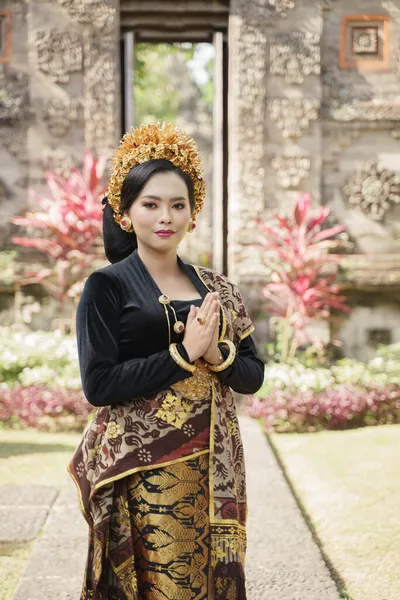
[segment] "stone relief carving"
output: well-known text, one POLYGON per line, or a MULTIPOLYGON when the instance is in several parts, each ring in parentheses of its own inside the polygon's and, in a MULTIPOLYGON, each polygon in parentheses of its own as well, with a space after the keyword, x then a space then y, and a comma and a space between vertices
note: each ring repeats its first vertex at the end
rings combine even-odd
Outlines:
POLYGON ((64 149, 60 148, 53 148, 49 147, 44 149, 41 156, 41 160, 44 170, 51 170, 67 178, 71 173, 71 169, 75 166, 72 157, 64 149))
POLYGON ((277 171, 277 180, 280 186, 286 189, 293 187, 297 187, 301 181, 309 177, 311 165, 310 159, 306 156, 288 152, 282 155, 274 157, 271 162, 272 167, 277 171))
POLYGON ((338 121, 348 122, 351 121, 400 121, 400 101, 389 101, 381 99, 376 99, 371 101, 363 101, 355 100, 344 104, 334 101, 324 107, 324 113, 329 117, 338 121))
POLYGON ((236 10, 240 13, 244 15, 246 20, 254 20, 262 23, 266 18, 283 17, 287 17, 289 11, 296 7, 296 0, 250 0, 237 0, 234 2, 231 0, 232 12, 236 10))
POLYGON ((343 189, 344 194, 348 197, 350 204, 359 208, 374 220, 382 220, 386 213, 394 202, 396 204, 400 203, 400 176, 392 171, 384 168, 372 160, 370 161, 351 178, 347 182, 343 189))
POLYGON ((28 161, 27 140, 27 130, 22 127, 16 127, 14 126, 10 127, 0 126, 0 144, 6 149, 8 153, 22 163, 26 163, 28 161))
POLYGON ((28 79, 26 74, 14 71, 0 71, 0 124, 5 125, 14 123, 28 116, 28 79))
POLYGON ((264 206, 265 142, 264 108, 266 103, 267 93, 266 79, 267 75, 267 33, 263 27, 250 24, 242 21, 234 33, 237 46, 237 56, 240 56, 240 67, 235 75, 234 86, 238 108, 237 135, 236 143, 240 153, 240 195, 244 198, 251 199, 255 212, 262 210, 264 206))
POLYGON ((353 40, 352 50, 353 54, 375 54, 378 52, 379 40, 379 32, 377 27, 367 27, 363 29, 358 31, 354 31, 353 40))
POLYGON ((46 123, 51 134, 56 137, 60 137, 64 136, 73 122, 78 120, 79 112, 82 102, 79 98, 68 98, 64 99, 58 98, 53 98, 45 103, 42 112, 43 119, 46 123))
POLYGON ((289 10, 295 8, 296 4, 296 0, 269 0, 270 11, 274 12, 283 17, 287 16, 289 10))
POLYGON ((68 12, 73 19, 80 23, 93 25, 97 29, 103 29, 109 27, 111 21, 111 28, 115 17, 115 2, 112 0, 85 0, 84 2, 81 0, 57 0, 68 12))
POLYGON ((85 95, 84 102, 85 124, 85 141, 86 147, 98 155, 111 153, 115 145, 118 130, 116 120, 117 93, 115 65, 113 50, 115 43, 114 36, 98 36, 95 31, 86 31, 84 45, 86 60, 84 75, 85 95))
POLYGON ((48 75, 51 81, 61 83, 68 83, 70 73, 82 70, 82 63, 83 59, 81 38, 78 33, 73 31, 66 31, 64 32, 52 29, 48 31, 44 30, 36 30, 35 35, 34 46, 38 68, 44 73, 48 75))
POLYGON ((276 37, 271 43, 270 52, 270 73, 277 75, 281 75, 285 77, 285 81, 290 84, 300 84, 304 82, 305 76, 313 74, 319 75, 321 71, 320 36, 316 34, 308 33, 296 32, 289 35, 276 37))
POLYGON ((316 121, 318 118, 320 103, 318 99, 305 98, 297 99, 284 99, 273 99, 268 102, 268 106, 271 119, 275 122, 278 128, 282 131, 282 135, 286 138, 299 138, 302 134, 309 126, 312 121, 316 121))

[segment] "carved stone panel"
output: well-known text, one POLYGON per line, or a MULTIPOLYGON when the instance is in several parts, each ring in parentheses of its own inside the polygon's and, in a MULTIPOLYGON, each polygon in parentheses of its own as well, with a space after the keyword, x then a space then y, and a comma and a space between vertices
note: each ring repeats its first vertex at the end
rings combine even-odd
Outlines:
POLYGON ((367 14, 363 13, 359 15, 347 15, 343 17, 340 50, 340 67, 344 69, 359 68, 373 70, 377 70, 388 69, 390 62, 389 31, 389 15, 385 15, 367 14))
POLYGON ((318 120, 320 101, 312 98, 290 99, 283 98, 281 99, 273 99, 269 100, 268 106, 271 119, 275 122, 279 130, 281 130, 284 138, 299 138, 309 127, 311 122, 318 120))
POLYGON ((285 77, 285 81, 290 84, 299 84, 304 83, 304 77, 312 74, 319 75, 321 71, 320 36, 316 34, 310 33, 295 32, 289 35, 276 37, 272 40, 270 50, 270 72, 275 75, 281 75, 285 77))
POLYGON ((374 161, 369 161, 366 165, 355 174, 348 182, 343 189, 344 193, 348 198, 350 204, 359 208, 374 220, 381 220, 392 205, 400 203, 400 175, 382 167, 374 161))
POLYGON ((82 70, 82 63, 83 59, 81 38, 78 33, 74 31, 60 31, 54 30, 36 30, 35 34, 34 43, 37 65, 40 70, 47 75, 51 81, 62 83, 67 83, 69 80, 70 73, 82 70))

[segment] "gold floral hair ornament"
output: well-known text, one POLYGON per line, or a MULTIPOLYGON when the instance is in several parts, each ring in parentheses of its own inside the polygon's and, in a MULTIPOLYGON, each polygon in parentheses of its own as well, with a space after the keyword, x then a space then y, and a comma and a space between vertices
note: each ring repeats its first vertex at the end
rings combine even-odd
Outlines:
POLYGON ((194 187, 195 205, 191 216, 193 221, 198 213, 202 210, 205 197, 205 184, 203 179, 201 157, 196 142, 184 132, 170 123, 163 123, 157 122, 130 129, 121 139, 120 144, 113 157, 113 166, 107 192, 107 200, 113 210, 115 222, 119 224, 123 216, 120 212, 120 201, 121 191, 124 180, 131 169, 139 164, 155 159, 166 159, 186 173, 191 177, 194 187))

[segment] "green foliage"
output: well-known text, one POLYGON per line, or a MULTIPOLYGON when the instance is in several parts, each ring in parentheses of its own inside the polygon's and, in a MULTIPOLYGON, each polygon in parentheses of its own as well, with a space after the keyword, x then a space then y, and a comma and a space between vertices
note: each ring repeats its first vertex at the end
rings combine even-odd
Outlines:
POLYGON ((155 44, 149 43, 140 43, 135 46, 135 77, 134 84, 135 106, 135 120, 137 125, 158 120, 175 122, 188 99, 185 97, 184 90, 191 88, 195 90, 197 96, 205 102, 211 108, 213 99, 213 87, 211 73, 213 61, 211 59, 206 66, 206 70, 211 74, 206 83, 198 85, 194 80, 190 64, 201 48, 201 44, 179 43, 170 44, 166 43, 155 44))

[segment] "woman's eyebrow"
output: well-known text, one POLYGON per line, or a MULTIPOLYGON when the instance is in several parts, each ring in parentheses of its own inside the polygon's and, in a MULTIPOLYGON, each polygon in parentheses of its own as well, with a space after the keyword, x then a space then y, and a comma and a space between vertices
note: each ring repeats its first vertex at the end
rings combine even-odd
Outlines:
MULTIPOLYGON (((156 200, 160 200, 161 202, 162 198, 161 197, 154 195, 146 195, 142 196, 142 199, 145 198, 156 200)), ((187 198, 183 197, 177 197, 173 198, 170 198, 170 202, 173 202, 178 200, 182 201, 183 200, 187 200, 187 198)))

